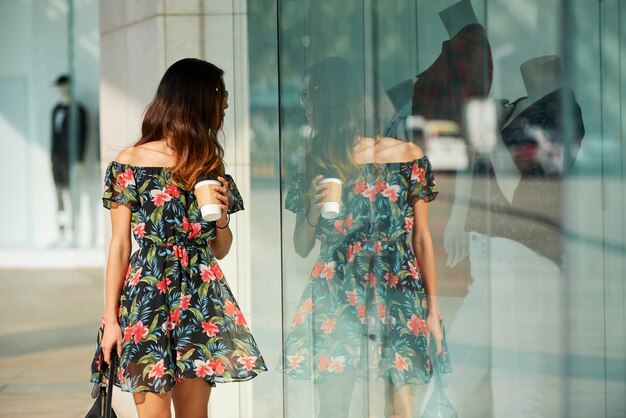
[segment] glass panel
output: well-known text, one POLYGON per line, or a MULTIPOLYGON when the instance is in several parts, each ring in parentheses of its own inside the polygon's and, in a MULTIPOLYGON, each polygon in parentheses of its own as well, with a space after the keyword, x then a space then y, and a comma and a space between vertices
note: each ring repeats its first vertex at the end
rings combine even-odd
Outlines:
POLYGON ((280 228, 281 222, 281 201, 279 153, 279 135, 277 45, 276 28, 277 22, 276 1, 250 1, 248 5, 248 34, 250 77, 250 143, 251 183, 250 216, 252 220, 250 237, 252 244, 250 248, 253 277, 251 281, 251 295, 254 335, 270 370, 261 377, 252 381, 254 398, 251 407, 251 417, 283 417, 283 374, 276 364, 280 361, 282 350, 282 306, 280 302, 282 295, 282 252, 280 228))
MULTIPOLYGON (((430 390, 424 399, 425 386, 433 369, 419 336, 428 313, 421 304, 436 269, 437 297, 446 333, 447 396, 461 416, 614 416, 624 413, 625 350, 624 341, 624 213, 623 82, 623 9, 618 2, 478 0, 446 1, 348 1, 343 3, 278 1, 278 35, 281 175, 283 205, 282 230, 284 404, 286 416, 381 416, 394 412, 418 416, 421 409, 437 408, 430 390), (409 218, 413 223, 413 237, 423 237, 416 226, 425 224, 402 206, 407 192, 388 162, 407 161, 406 142, 417 143, 431 162, 439 191, 428 216, 435 258, 423 255, 424 241, 411 241, 409 218), (317 174, 343 180, 339 215, 331 221, 319 216, 306 192, 317 174), (416 253, 421 278, 411 303, 394 306, 410 288, 403 280, 403 255, 416 253), (390 266, 384 263, 389 244, 401 260, 390 266), (396 206, 389 203, 398 185, 396 206), (408 349, 425 357, 406 355, 408 349), (364 167, 358 162, 379 162, 364 167)), ((434 378, 428 385, 434 394, 440 393, 434 378)), ((422 175, 419 166, 408 177, 422 175)))
MULTIPOLYGON (((322 219, 319 215, 307 218, 303 210, 307 205, 304 194, 309 188, 311 177, 321 174, 321 168, 308 157, 318 147, 333 145, 329 142, 323 145, 314 145, 313 130, 318 129, 326 135, 339 134, 336 142, 342 141, 340 131, 350 120, 340 118, 351 110, 354 129, 360 129, 366 121, 363 97, 366 80, 366 67, 371 65, 371 40, 365 36, 371 25, 371 11, 369 4, 359 1, 344 2, 341 13, 333 3, 286 1, 279 4, 281 146, 285 207, 300 214, 285 212, 283 216, 283 260, 284 352, 283 365, 287 376, 284 383, 285 408, 286 416, 346 416, 351 405, 358 410, 368 408, 367 386, 361 378, 357 389, 354 375, 366 373, 367 369, 355 362, 367 340, 362 332, 365 328, 351 330, 336 309, 347 309, 346 314, 356 320, 356 306, 347 305, 345 290, 340 285, 338 260, 332 254, 332 246, 342 245, 342 237, 329 231, 335 224, 331 221, 321 221, 328 232, 328 245, 317 245, 312 227, 322 219), (339 56, 343 61, 323 61, 328 56, 339 56), (352 344, 351 353, 346 350, 346 341, 352 344), (333 101, 337 101, 336 114, 333 114, 333 101)), ((325 151, 320 163, 332 171, 336 169, 325 151)), ((337 221, 345 221, 347 215, 342 212, 337 221)))
MULTIPOLYGON (((96 2, 89 0, 76 7, 73 2, 46 2, 42 4, 26 1, 2 5, 2 34, 0 46, 4 58, 0 66, 0 133, 8 148, 0 160, 0 173, 3 178, 14 178, 12 198, 16 203, 0 208, 0 246, 12 254, 0 263, 18 267, 16 260, 24 260, 24 254, 34 248, 51 249, 73 247, 90 248, 101 247, 102 228, 99 222, 99 181, 98 95, 99 55, 98 8, 96 2)), ((43 254, 38 263, 44 265, 75 264, 71 257, 57 258, 43 254)), ((91 265, 98 265, 102 262, 96 252, 85 252, 91 265)))
POLYGON ((426 325, 425 295, 413 252, 409 243, 414 199, 422 192, 426 201, 433 193, 426 177, 422 191, 416 179, 424 169, 429 174, 427 160, 418 160, 417 152, 394 139, 387 141, 387 148, 374 146, 376 137, 381 136, 399 107, 409 100, 416 58, 415 13, 415 6, 407 2, 384 8, 379 2, 345 2, 340 13, 329 3, 281 2, 279 14, 281 143, 286 211, 283 217, 283 292, 285 339, 283 366, 287 375, 284 394, 287 416, 382 416, 390 413, 392 404, 398 414, 411 401, 413 388, 429 379, 428 341, 424 333, 426 325), (312 206, 311 183, 320 175, 337 194, 339 208, 326 204, 319 208, 312 206))
POLYGON ((624 7, 617 2, 578 2, 569 9, 569 32, 566 40, 569 76, 582 110, 585 123, 585 136, 571 177, 564 182, 564 211, 566 255, 566 274, 568 286, 568 386, 567 411, 572 416, 595 414, 603 416, 619 416, 625 413, 626 407, 623 395, 625 390, 624 301, 624 230, 623 226, 624 204, 624 164, 626 160, 623 143, 624 133, 624 77, 619 70, 623 64, 624 7), (583 402, 583 396, 599 402, 583 402))

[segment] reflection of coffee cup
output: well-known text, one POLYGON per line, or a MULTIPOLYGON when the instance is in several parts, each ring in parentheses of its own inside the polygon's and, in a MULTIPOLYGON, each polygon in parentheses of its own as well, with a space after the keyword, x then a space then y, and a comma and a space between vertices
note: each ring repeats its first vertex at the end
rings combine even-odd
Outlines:
POLYGON ((342 184, 341 179, 329 177, 330 178, 325 178, 319 181, 320 186, 321 185, 327 184, 326 192, 327 194, 323 200, 323 204, 321 210, 322 217, 326 219, 333 219, 337 217, 340 211, 342 190, 342 184))
POLYGON ((202 214, 203 219, 210 222, 218 220, 221 216, 220 202, 216 197, 216 193, 212 186, 222 186, 220 181, 213 179, 209 179, 207 180, 202 180, 197 183, 194 188, 194 193, 202 214))

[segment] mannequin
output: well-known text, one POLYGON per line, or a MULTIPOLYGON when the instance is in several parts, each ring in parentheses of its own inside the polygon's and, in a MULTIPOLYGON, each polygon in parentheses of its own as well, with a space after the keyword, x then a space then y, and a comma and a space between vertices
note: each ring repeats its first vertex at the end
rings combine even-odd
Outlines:
MULTIPOLYGON (((69 123, 71 102, 70 97, 70 78, 66 75, 60 75, 55 82, 59 96, 58 101, 52 111, 51 126, 51 154, 52 172, 56 190, 58 207, 58 223, 60 244, 67 244, 68 236, 67 229, 70 223, 70 215, 67 211, 72 209, 72 203, 70 193, 70 178, 71 164, 76 163, 70 159, 72 155, 69 123)), ((86 109, 78 103, 76 114, 77 118, 75 132, 77 137, 75 142, 77 147, 75 155, 77 162, 81 162, 84 158, 86 135, 86 109)))
MULTIPOLYGON (((464 126, 463 110, 468 101, 488 97, 493 77, 493 63, 490 45, 484 28, 478 21, 470 0, 462 0, 442 10, 439 16, 451 39, 443 43, 441 54, 430 67, 419 75, 413 90, 412 115, 420 115, 428 119, 445 119, 454 121, 460 126, 464 126), (457 67, 466 68, 464 73, 457 72, 457 67)), ((466 257, 468 252, 468 236, 464 229, 469 199, 468 195, 471 184, 467 184, 467 176, 459 172, 456 176, 455 204, 445 231, 445 244, 448 255, 446 264, 451 268, 466 257)), ((423 150, 428 154, 428 149, 423 150)))
POLYGON ((491 87, 493 68, 491 50, 484 28, 480 25, 469 0, 462 0, 440 12, 439 16, 451 39, 443 42, 441 53, 429 67, 418 75, 414 84, 411 103, 403 106, 390 125, 385 130, 385 135, 406 140, 413 140, 420 146, 424 145, 419 138, 414 138, 406 126, 406 118, 412 114, 421 116, 428 120, 452 120, 462 127, 463 121, 462 111, 466 102, 474 98, 483 98, 487 96, 491 87))
POLYGON ((519 184, 515 187, 512 202, 504 202, 497 194, 501 186, 491 195, 492 213, 489 229, 480 229, 480 224, 469 220, 490 244, 489 258, 496 259, 508 268, 492 275, 490 290, 492 355, 492 390, 495 416, 520 416, 524 414, 539 416, 562 416, 561 395, 564 388, 562 363, 554 360, 565 358, 564 303, 565 283, 561 268, 562 240, 562 180, 570 168, 585 132, 581 110, 571 90, 564 85, 560 57, 552 55, 530 59, 521 65, 521 73, 528 96, 517 100, 509 106, 513 108, 501 131, 502 141, 520 174, 519 184), (515 346, 514 355, 502 351, 515 346), (535 351, 534 355, 526 354, 535 351))
MULTIPOLYGON (((520 69, 526 90, 527 96, 517 100, 505 108, 505 118, 501 128, 503 141, 499 142, 501 149, 497 158, 492 159, 494 169, 499 188, 510 203, 513 203, 513 196, 521 178, 519 171, 526 171, 521 160, 514 162, 513 151, 502 146, 506 144, 510 148, 515 146, 507 140, 509 128, 521 115, 538 102, 554 92, 563 88, 562 70, 560 58, 556 55, 547 55, 531 59, 521 64, 520 69), (501 180, 505 178, 507 173, 515 172, 516 178, 514 182, 501 180), (510 163, 516 164, 516 167, 510 163)), ((550 147, 545 141, 540 141, 538 137, 537 145, 541 148, 550 147)), ((552 161, 551 164, 562 165, 561 162, 552 161)), ((544 154, 550 150, 545 150, 544 154)))
MULTIPOLYGON (((514 210, 521 211, 528 216, 546 220, 551 224, 559 228, 546 228, 544 223, 503 220, 501 225, 494 221, 492 235, 499 235, 512 239, 525 245, 541 255, 560 265, 561 248, 559 227, 561 221, 560 180, 568 171, 575 158, 585 132, 581 111, 572 91, 564 86, 559 56, 543 56, 524 62, 521 67, 522 76, 529 96, 519 99, 509 106, 512 110, 501 131, 502 142, 520 175, 520 182, 515 188, 511 206, 514 210), (514 233, 509 231, 512 227, 518 231, 514 233)), ((502 193, 506 192, 499 183, 502 193)), ((496 180, 500 173, 496 170, 496 180)))
POLYGON ((439 15, 448 33, 450 38, 457 34, 461 29, 469 24, 474 23, 479 24, 479 23, 474 11, 470 0, 462 0, 443 10, 439 14, 439 15))
POLYGON ((501 121, 500 139, 492 151, 480 156, 475 165, 474 175, 467 177, 457 191, 472 202, 468 209, 461 200, 455 202, 451 219, 446 229, 445 241, 450 260, 457 262, 469 253, 473 283, 458 312, 448 334, 452 359, 455 341, 468 345, 489 343, 491 354, 467 357, 465 363, 481 366, 467 372, 464 379, 456 379, 451 373, 449 391, 453 398, 466 400, 478 382, 491 370, 491 381, 494 417, 526 416, 562 416, 559 401, 563 387, 561 365, 553 360, 563 357, 563 279, 560 269, 561 239, 561 176, 569 167, 563 165, 560 150, 574 143, 572 161, 584 132, 581 112, 572 92, 564 87, 559 57, 554 55, 534 58, 523 63, 520 68, 528 96, 519 99, 504 108, 501 121), (465 219, 465 229, 471 237, 467 245, 463 240, 459 219, 465 219), (471 335, 463 332, 468 328, 474 329, 471 335), (554 371, 549 374, 544 373, 549 368, 554 371))
POLYGON ((412 114, 422 116, 428 119, 441 119, 455 121, 459 126, 463 126, 463 107, 471 99, 487 97, 491 87, 493 68, 491 50, 484 27, 479 24, 471 4, 470 0, 463 0, 443 10, 439 15, 451 39, 444 42, 440 54, 430 67, 418 75, 413 89, 412 108, 412 114))
MULTIPOLYGON (((419 75, 413 89, 412 114, 422 116, 427 119, 442 119, 454 121, 465 130, 464 108, 470 100, 487 98, 491 88, 493 73, 493 63, 490 44, 484 27, 480 24, 470 0, 461 0, 442 10, 439 16, 450 38, 443 43, 440 55, 430 67, 419 75)), ((489 359, 487 332, 479 329, 485 322, 485 317, 469 314, 465 321, 457 314, 448 332, 450 356, 455 371, 448 376, 448 395, 461 416, 469 416, 473 403, 469 398, 472 391, 488 371, 489 359), (473 351, 466 347, 477 347, 473 351)), ((448 266, 452 267, 464 259, 468 252, 469 235, 464 229, 470 195, 471 179, 466 171, 458 171, 454 177, 455 185, 455 202, 444 232, 448 266)), ((428 154, 428 146, 423 151, 428 154)))
POLYGON ((503 129, 507 127, 514 119, 528 107, 545 96, 563 87, 561 60, 558 55, 549 55, 533 58, 521 64, 520 69, 527 94, 527 97, 519 99, 513 107, 512 111, 503 125, 503 129))
MULTIPOLYGON (((549 55, 531 59, 521 64, 520 69, 528 96, 517 100, 511 104, 500 109, 502 131, 506 129, 522 112, 543 97, 559 89, 563 86, 561 65, 559 57, 555 55, 549 55)), ((466 236, 463 230, 474 230, 470 224, 467 229, 461 225, 467 218, 467 206, 461 203, 469 200, 470 196, 468 192, 472 189, 471 182, 463 181, 457 183, 455 195, 458 203, 454 205, 452 215, 446 230, 446 250, 449 254, 447 263, 451 268, 468 255, 469 249, 467 245, 466 236)), ((519 170, 504 142, 497 141, 496 148, 488 155, 501 196, 507 201, 501 205, 512 204, 515 191, 519 184, 521 177, 519 170)), ((451 25, 456 21, 450 18, 451 25)))
MULTIPOLYGON (((478 21, 470 0, 462 0, 442 10, 439 15, 451 39, 448 43, 454 45, 456 37, 460 50, 466 55, 465 64, 469 69, 467 74, 450 74, 449 64, 445 62, 437 68, 433 68, 437 62, 446 61, 443 49, 447 47, 445 41, 439 58, 431 67, 419 76, 414 88, 412 114, 420 114, 432 119, 448 119, 456 121, 460 126, 464 126, 463 108, 470 99, 487 98, 491 87, 493 75, 493 66, 491 50, 484 28, 478 21), (443 109, 436 109, 430 98, 425 97, 429 86, 420 86, 420 78, 430 71, 434 75, 429 78, 441 77, 457 80, 456 86, 448 86, 448 97, 442 97, 443 109), (463 50, 470 46, 472 50, 468 53, 463 50)), ((445 229, 445 247, 448 255, 446 265, 452 268, 468 255, 468 235, 465 231, 465 221, 467 214, 471 181, 466 174, 458 173, 456 177, 455 194, 455 203, 450 217, 445 229)))

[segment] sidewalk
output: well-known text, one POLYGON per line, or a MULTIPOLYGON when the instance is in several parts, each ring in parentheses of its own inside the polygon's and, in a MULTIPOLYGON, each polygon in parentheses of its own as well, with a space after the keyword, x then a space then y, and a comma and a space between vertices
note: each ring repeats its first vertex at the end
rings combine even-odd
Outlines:
POLYGON ((4 303, 0 305, 0 399, 0 418, 83 418, 91 404, 90 364, 103 303, 102 269, 44 270, 11 270, 0 270, 0 292, 4 297, 4 303))

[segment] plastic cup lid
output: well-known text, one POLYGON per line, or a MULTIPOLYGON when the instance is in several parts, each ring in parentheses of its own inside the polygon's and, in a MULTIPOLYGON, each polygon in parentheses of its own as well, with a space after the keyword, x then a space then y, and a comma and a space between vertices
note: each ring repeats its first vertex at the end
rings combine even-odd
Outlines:
POLYGON ((214 180, 213 179, 209 180, 202 180, 196 183, 194 187, 194 188, 198 188, 208 184, 216 185, 221 186, 221 184, 218 180, 214 180))
POLYGON ((320 183, 318 184, 332 183, 336 183, 341 185, 342 183, 340 179, 332 177, 328 177, 330 178, 324 178, 318 182, 320 183))

